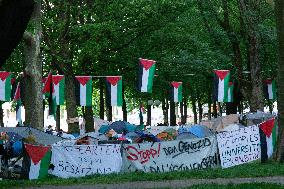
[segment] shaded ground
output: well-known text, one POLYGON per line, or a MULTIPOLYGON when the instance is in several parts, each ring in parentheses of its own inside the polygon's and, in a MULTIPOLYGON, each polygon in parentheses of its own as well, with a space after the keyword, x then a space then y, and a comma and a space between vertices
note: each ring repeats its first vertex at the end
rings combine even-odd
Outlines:
POLYGON ((80 184, 80 185, 58 186, 52 186, 48 185, 37 187, 29 187, 27 188, 34 189, 40 189, 38 188, 45 189, 135 189, 142 188, 140 189, 161 188, 184 188, 189 187, 194 185, 207 184, 217 184, 224 185, 231 184, 254 183, 268 183, 279 184, 284 185, 284 176, 277 176, 273 177, 268 177, 246 178, 227 178, 205 179, 196 179, 178 180, 174 180, 156 181, 158 182, 152 181, 148 181, 130 182, 118 184, 107 184, 87 185, 80 184))

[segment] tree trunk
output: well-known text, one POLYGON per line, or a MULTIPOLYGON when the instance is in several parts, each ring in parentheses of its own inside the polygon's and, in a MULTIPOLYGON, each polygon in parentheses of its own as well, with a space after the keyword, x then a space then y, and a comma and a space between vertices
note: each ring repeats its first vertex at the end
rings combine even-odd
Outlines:
POLYGON ((140 125, 144 125, 143 117, 144 109, 143 104, 144 103, 140 102, 139 113, 140 125))
POLYGON ((193 96, 191 101, 192 103, 192 109, 194 116, 194 124, 197 124, 197 112, 196 101, 194 97, 193 96))
MULTIPOLYGON (((76 101, 75 90, 75 78, 73 74, 72 73, 74 72, 65 72, 65 83, 67 87, 65 89, 66 111, 67 109, 67 119, 74 118, 78 117, 76 101)), ((74 123, 72 123, 72 122, 68 124, 68 132, 71 133, 79 133, 79 126, 78 122, 74 123)))
POLYGON ((106 112, 107 116, 107 121, 112 121, 112 106, 106 106, 107 110, 106 112))
POLYGON ((251 89, 252 89, 249 101, 250 103, 250 111, 255 113, 258 109, 263 111, 264 107, 264 103, 263 88, 261 70, 261 64, 259 58, 259 41, 257 37, 256 30, 257 24, 257 17, 250 13, 257 10, 258 12, 259 5, 253 1, 249 2, 248 1, 240 0, 239 2, 240 10, 241 14, 243 17, 244 22, 247 29, 248 44, 249 62, 250 66, 251 86, 252 84, 251 89))
POLYGON ((99 81, 99 86, 100 102, 100 107, 99 111, 100 119, 103 119, 104 121, 104 111, 105 113, 104 104, 104 88, 103 81, 101 78, 99 81))
POLYGON ((42 1, 38 0, 35 5, 33 17, 35 30, 35 35, 30 33, 26 32, 23 37, 24 41, 24 51, 25 67, 24 74, 26 87, 25 85, 25 94, 27 94, 25 100, 25 106, 26 110, 25 119, 26 124, 39 129, 43 130, 44 122, 43 117, 42 82, 42 65, 40 57, 40 51, 41 29, 41 2, 42 1))
POLYGON ((226 104, 226 115, 235 114, 237 114, 237 103, 235 102, 229 102, 227 103, 226 104))
POLYGON ((211 116, 212 111, 211 113, 212 99, 212 91, 209 87, 208 94, 208 120, 211 120, 212 114, 211 116))
POLYGON ((223 105, 222 107, 220 102, 218 102, 219 115, 222 116, 223 114, 223 105))
POLYGON ((281 0, 276 0, 275 3, 276 18, 276 22, 278 41, 278 76, 277 80, 278 88, 278 104, 277 102, 278 108, 278 124, 279 132, 277 145, 276 158, 278 161, 283 162, 284 160, 284 128, 283 130, 284 122, 284 2, 281 0))
POLYGON ((147 103, 147 121, 146 125, 150 125, 151 127, 151 105, 148 105, 147 103))
POLYGON ((241 100, 238 105, 238 113, 241 114, 243 113, 243 102, 241 100))
POLYGON ((185 109, 183 111, 182 124, 186 124, 187 122, 187 101, 188 101, 187 97, 184 97, 183 108, 185 109))
POLYGON ((122 109, 123 113, 123 121, 126 121, 127 123, 127 108, 125 98, 125 96, 124 85, 122 89, 122 93, 123 97, 122 95, 123 101, 122 109))
POLYGON ((199 120, 199 124, 202 120, 203 116, 203 111, 202 104, 199 98, 197 102, 198 106, 198 110, 199 120))
POLYGON ((176 125, 176 121, 175 106, 175 102, 171 101, 170 102, 170 126, 175 126, 176 125))
POLYGON ((60 112, 61 114, 60 110, 60 106, 58 105, 56 108, 56 131, 58 132, 60 129, 60 112))
POLYGON ((179 105, 180 112, 180 116, 181 114, 180 119, 181 124, 183 119, 184 114, 183 110, 184 106, 183 101, 179 103, 180 107, 179 105))
POLYGON ((167 98, 163 99, 162 103, 163 117, 164 125, 167 125, 168 127, 169 123, 168 118, 168 114, 169 104, 167 99, 165 99, 167 98))
POLYGON ((4 120, 4 114, 2 106, 2 104, 4 103, 0 102, 0 126, 3 127, 4 127, 4 123, 3 118, 4 120))
POLYGON ((94 130, 94 126, 93 111, 92 106, 86 106, 85 109, 84 117, 85 121, 85 128, 86 132, 93 132, 94 130))
POLYGON ((259 60, 258 49, 258 41, 256 36, 255 35, 257 34, 252 34, 249 39, 250 45, 249 54, 250 52, 250 63, 252 90, 250 101, 250 110, 251 112, 255 112, 258 110, 262 110, 263 112, 264 107, 264 103, 263 88, 261 72, 261 65, 259 60))
POLYGON ((213 103, 213 117, 216 118, 217 118, 218 114, 217 116, 217 104, 215 100, 213 103))

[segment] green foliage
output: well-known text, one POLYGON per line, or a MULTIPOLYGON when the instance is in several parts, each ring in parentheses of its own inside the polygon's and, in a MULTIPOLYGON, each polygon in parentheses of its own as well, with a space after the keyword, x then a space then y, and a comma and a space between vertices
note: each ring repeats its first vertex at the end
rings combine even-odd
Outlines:
MULTIPOLYGON (((153 1, 147 0, 130 0, 112 1, 108 0, 84 1, 68 1, 44 0, 42 7, 42 19, 43 39, 41 45, 43 69, 45 74, 51 69, 62 74, 66 72, 76 75, 122 75, 125 87, 125 95, 129 111, 138 106, 138 102, 151 98, 163 100, 168 94, 168 83, 172 81, 184 81, 184 95, 189 95, 194 98, 200 97, 203 104, 208 101, 208 92, 212 87, 212 69, 231 69, 233 80, 250 81, 249 77, 239 78, 238 72, 249 69, 247 29, 242 22, 243 17, 248 16, 241 14, 238 1, 228 1, 228 12, 224 7, 223 1, 219 0, 204 1, 172 0, 153 1), (147 95, 138 93, 136 87, 138 58, 145 58, 157 60, 156 72, 157 76, 154 80, 153 94, 147 95), (236 41, 240 46, 242 63, 239 68, 235 61, 234 48, 231 41, 236 41), (229 29, 225 27, 225 14, 228 14, 229 29)), ((276 34, 273 7, 264 1, 255 9, 249 9, 248 15, 256 15, 256 29, 258 40, 260 41, 259 52, 264 77, 276 77, 276 34)), ((20 44, 3 69, 20 73, 23 69, 23 48, 20 44)), ((97 115, 98 99, 98 93, 94 92, 94 109, 97 115)))

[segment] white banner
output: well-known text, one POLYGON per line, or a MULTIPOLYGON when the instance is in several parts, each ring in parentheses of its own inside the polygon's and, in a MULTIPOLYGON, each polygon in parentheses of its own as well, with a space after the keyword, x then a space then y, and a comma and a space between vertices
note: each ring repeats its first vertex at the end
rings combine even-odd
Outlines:
POLYGON ((88 175, 99 174, 106 174, 116 172, 120 172, 122 163, 121 153, 120 149, 121 149, 120 145, 76 145, 72 146, 52 146, 52 153, 51 164, 53 164, 54 168, 51 172, 53 175, 64 178, 75 177, 80 177, 88 175))
POLYGON ((138 170, 146 172, 162 172, 181 171, 193 169, 199 169, 215 167, 218 165, 217 141, 214 135, 210 137, 184 140, 180 140, 157 143, 150 143, 138 144, 124 145, 123 150, 123 166, 122 170, 125 172, 129 172, 138 170))
POLYGON ((235 131, 225 132, 217 134, 217 138, 219 151, 221 160, 221 164, 222 168, 224 168, 231 167, 237 165, 242 164, 256 160, 260 158, 260 139, 259 130, 258 126, 252 126, 248 127, 242 128, 239 130, 235 131))

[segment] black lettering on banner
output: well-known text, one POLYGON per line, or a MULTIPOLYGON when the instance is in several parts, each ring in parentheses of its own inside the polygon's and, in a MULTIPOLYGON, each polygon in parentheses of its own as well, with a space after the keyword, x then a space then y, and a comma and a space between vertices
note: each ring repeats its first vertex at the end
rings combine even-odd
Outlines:
POLYGON ((161 173, 159 172, 164 172, 183 171, 187 171, 191 169, 200 169, 211 168, 217 166, 219 162, 217 153, 216 153, 212 156, 210 156, 203 158, 201 162, 198 162, 187 165, 183 164, 164 164, 152 166, 149 166, 149 171, 152 172, 161 173))
POLYGON ((164 148, 163 149, 166 155, 170 155, 174 153, 177 153, 178 151, 177 147, 175 145, 174 147, 170 147, 164 148))
MULTIPOLYGON (((102 166, 102 161, 106 161, 100 157, 96 158, 93 158, 97 156, 90 156, 95 154, 101 149, 94 145, 95 146, 83 146, 67 147, 59 148, 59 151, 64 151, 64 153, 72 151, 75 153, 74 155, 69 157, 61 156, 61 157, 57 164, 54 165, 55 167, 54 171, 66 173, 65 174, 81 175, 79 176, 93 174, 97 172, 103 174, 112 172, 112 168, 107 168, 109 167, 102 166)), ((107 148, 101 148, 103 149, 102 153, 109 153, 110 156, 112 151, 112 146, 108 146, 107 148)))
POLYGON ((188 142, 181 141, 178 143, 178 147, 174 146, 175 147, 171 147, 163 148, 163 149, 166 155, 170 155, 175 154, 171 157, 174 158, 184 153, 188 153, 188 154, 197 152, 204 148, 205 148, 211 145, 211 142, 209 138, 204 138, 194 142, 196 141, 188 142))

